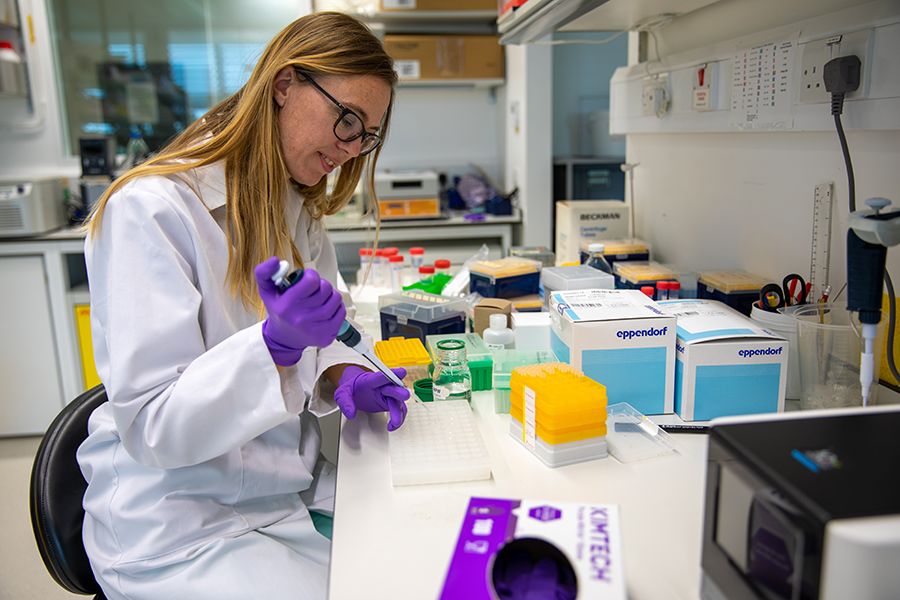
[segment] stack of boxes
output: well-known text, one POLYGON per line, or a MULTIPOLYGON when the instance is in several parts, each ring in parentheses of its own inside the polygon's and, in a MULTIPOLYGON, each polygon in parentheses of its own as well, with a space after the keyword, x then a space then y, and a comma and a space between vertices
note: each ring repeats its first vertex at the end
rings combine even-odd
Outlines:
POLYGON ((510 434, 548 466, 553 467, 605 457, 607 453, 606 435, 607 399, 605 387, 571 367, 561 363, 548 363, 515 368, 512 372, 510 383, 510 434))

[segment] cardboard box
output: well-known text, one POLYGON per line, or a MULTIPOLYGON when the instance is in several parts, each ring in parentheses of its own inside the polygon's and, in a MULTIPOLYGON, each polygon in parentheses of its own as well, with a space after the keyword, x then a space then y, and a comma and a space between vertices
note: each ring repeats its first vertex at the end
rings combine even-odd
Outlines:
POLYGON ((551 347, 559 360, 566 362, 606 387, 609 404, 626 402, 645 415, 669 413, 674 411, 675 318, 664 313, 656 303, 638 290, 614 290, 591 289, 554 292, 550 295, 551 347))
POLYGON ((583 242, 625 238, 629 237, 630 223, 630 206, 619 200, 586 200, 580 201, 566 200, 556 202, 556 218, 555 247, 557 264, 580 260, 580 250, 583 242))
POLYGON ((786 340, 760 327, 748 318, 721 302, 703 299, 689 300, 685 299, 660 302, 662 311, 677 318, 675 394, 675 410, 683 420, 708 420, 720 416, 777 412, 783 412, 787 378, 788 344, 786 340))
MULTIPOLYGON (((565 502, 472 497, 469 502, 439 599, 493 600, 498 597, 491 583, 496 579, 509 582, 504 576, 521 571, 521 564, 511 564, 507 559, 516 552, 516 546, 527 555, 548 558, 556 564, 557 582, 564 584, 581 598, 596 600, 623 600, 627 599, 618 509, 615 505, 590 505, 565 502), (565 558, 565 564, 556 563, 557 558, 565 558)), ((541 597, 538 590, 527 597, 541 597)))
POLYGON ((394 60, 394 66, 401 81, 457 79, 490 79, 503 78, 505 65, 503 49, 497 36, 487 35, 404 35, 386 35, 384 39, 385 49, 394 60))
POLYGON ((489 325, 489 318, 492 313, 501 313, 510 316, 512 304, 509 300, 494 298, 484 298, 474 307, 473 326, 473 331, 481 336, 483 332, 489 325))
POLYGON ((497 9, 497 5, 496 0, 380 0, 378 4, 381 11, 459 11, 488 10, 493 11, 497 9))

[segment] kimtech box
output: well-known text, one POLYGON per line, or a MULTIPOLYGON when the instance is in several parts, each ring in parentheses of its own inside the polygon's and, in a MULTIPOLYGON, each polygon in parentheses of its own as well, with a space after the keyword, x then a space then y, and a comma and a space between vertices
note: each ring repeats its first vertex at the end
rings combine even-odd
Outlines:
POLYGON ((620 200, 567 200, 556 202, 555 214, 556 220, 555 242, 557 264, 565 262, 579 262, 581 246, 584 241, 598 241, 625 238, 629 236, 629 205, 620 200))
POLYGON ((675 411, 686 421, 710 419, 723 416, 783 411, 787 377, 788 342, 783 338, 757 326, 754 322, 721 302, 703 299, 665 301, 658 303, 663 311, 677 319, 675 394, 675 411))
POLYGON ((580 598, 595 600, 623 600, 627 598, 622 546, 622 535, 618 507, 610 504, 586 504, 552 501, 470 497, 439 600, 494 600, 502 598, 580 598), (556 574, 541 586, 537 574, 556 574), (555 589, 547 590, 547 582, 555 589))
POLYGON ((589 289, 556 292, 550 294, 551 348, 559 360, 566 362, 606 387, 609 404, 626 402, 643 414, 673 413, 674 390, 675 318, 664 313, 656 303, 638 290, 589 289))

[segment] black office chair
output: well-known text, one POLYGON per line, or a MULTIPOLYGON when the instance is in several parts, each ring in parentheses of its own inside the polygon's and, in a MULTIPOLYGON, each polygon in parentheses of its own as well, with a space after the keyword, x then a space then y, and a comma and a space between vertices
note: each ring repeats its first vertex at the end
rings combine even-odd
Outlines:
POLYGON ((108 399, 104 387, 99 385, 82 394, 63 409, 48 428, 37 451, 31 476, 30 505, 33 530, 39 551, 47 569, 56 582, 70 592, 85 595, 95 594, 94 600, 106 600, 93 574, 82 542, 82 530, 84 515, 82 501, 87 486, 76 460, 76 451, 87 436, 88 419, 93 411, 108 399))

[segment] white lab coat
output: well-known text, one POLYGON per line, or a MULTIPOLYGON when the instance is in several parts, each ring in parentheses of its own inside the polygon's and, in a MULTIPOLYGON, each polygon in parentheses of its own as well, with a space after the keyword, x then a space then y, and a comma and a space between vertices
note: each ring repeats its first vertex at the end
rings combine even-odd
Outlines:
MULTIPOLYGON (((364 364, 359 356, 338 342, 322 350, 306 349, 299 364, 279 373, 262 339, 260 319, 232 296, 225 284, 227 253, 224 164, 215 164, 176 176, 143 178, 127 184, 108 202, 99 236, 87 240, 85 249, 91 293, 91 320, 96 366, 111 399, 91 416, 88 435, 77 456, 88 485, 85 497, 84 543, 96 576, 109 599, 325 598, 330 542, 313 528, 307 506, 328 513, 333 507, 334 468, 320 460, 320 435, 316 416, 335 411, 330 385, 321 375, 326 368, 339 363, 364 364)), ((290 190, 285 214, 305 264, 335 284, 337 269, 336 254, 321 221, 311 219, 296 191, 290 190)))

